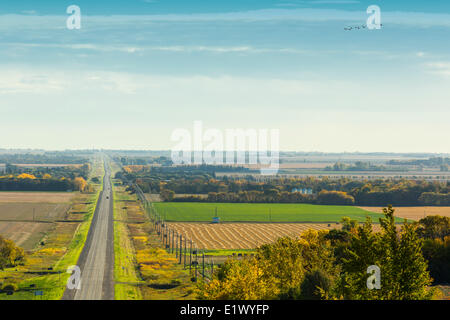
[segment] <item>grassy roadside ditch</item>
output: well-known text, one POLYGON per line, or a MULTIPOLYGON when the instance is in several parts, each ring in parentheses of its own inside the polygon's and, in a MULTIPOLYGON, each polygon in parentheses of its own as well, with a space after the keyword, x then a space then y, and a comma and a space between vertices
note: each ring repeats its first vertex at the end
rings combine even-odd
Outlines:
POLYGON ((120 182, 113 179, 114 203, 114 238, 115 260, 114 277, 116 282, 115 287, 115 295, 117 300, 168 300, 195 299, 195 285, 191 282, 188 270, 184 270, 182 265, 177 264, 174 254, 170 254, 165 250, 157 234, 153 231, 148 218, 135 194, 130 194, 120 182))

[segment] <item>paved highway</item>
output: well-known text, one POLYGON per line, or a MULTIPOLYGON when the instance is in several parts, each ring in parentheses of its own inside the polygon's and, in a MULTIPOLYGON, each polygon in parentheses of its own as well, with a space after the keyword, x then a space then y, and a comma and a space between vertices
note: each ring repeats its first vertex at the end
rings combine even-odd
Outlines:
POLYGON ((110 179, 110 167, 105 163, 105 175, 103 181, 103 190, 100 194, 95 213, 92 221, 87 240, 84 247, 77 264, 81 270, 81 289, 77 290, 70 290, 66 289, 63 299, 86 300, 110 300, 114 299, 114 289, 113 274, 114 258, 113 235, 113 204, 112 191, 110 179))

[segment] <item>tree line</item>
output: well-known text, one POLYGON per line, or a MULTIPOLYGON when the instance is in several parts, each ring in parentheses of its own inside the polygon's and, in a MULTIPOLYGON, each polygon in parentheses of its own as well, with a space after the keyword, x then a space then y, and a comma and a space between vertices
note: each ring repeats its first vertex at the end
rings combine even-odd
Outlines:
POLYGON ((84 155, 78 154, 71 152, 63 152, 53 151, 55 152, 31 153, 4 153, 0 154, 0 163, 11 164, 77 164, 84 163, 88 162, 88 158, 84 155))
POLYGON ((194 195, 175 197, 175 193, 171 190, 163 189, 160 194, 162 200, 168 202, 207 202, 230 203, 305 203, 312 204, 335 205, 354 205, 355 202, 353 197, 348 195, 344 192, 323 190, 317 195, 303 194, 299 192, 279 192, 275 189, 268 190, 264 192, 260 191, 244 191, 237 193, 231 193, 221 192, 217 193, 213 192, 209 193, 207 197, 203 197, 194 195))
POLYGON ((331 191, 323 190, 314 195, 304 194, 297 192, 279 192, 275 189, 264 191, 243 191, 238 193, 222 192, 217 193, 213 192, 208 193, 207 197, 203 197, 194 195, 175 197, 175 192, 164 188, 160 193, 162 201, 187 202, 208 202, 231 203, 302 203, 326 205, 349 205, 372 206, 383 206, 391 202, 396 205, 411 206, 450 206, 450 193, 446 194, 427 192, 421 194, 418 199, 412 199, 409 202, 407 195, 400 195, 385 193, 375 193, 368 195, 364 198, 361 196, 356 198, 352 195, 341 191, 331 191))
POLYGON ((90 171, 90 164, 85 164, 81 166, 75 166, 52 168, 43 168, 39 167, 35 168, 26 168, 14 166, 7 166, 8 169, 5 175, 0 176, 0 191, 70 191, 85 191, 88 189, 88 185, 86 181, 90 171))
POLYGON ((383 165, 374 165, 368 162, 357 161, 353 164, 346 164, 338 162, 336 163, 332 166, 326 166, 323 171, 407 171, 407 169, 405 168, 389 168, 383 165))
POLYGON ((159 193, 163 196, 171 193, 166 191, 171 191, 176 194, 197 194, 208 195, 208 198, 191 196, 184 198, 177 197, 177 201, 239 202, 249 202, 268 203, 272 202, 287 203, 302 203, 343 204, 365 206, 386 206, 390 204, 397 206, 450 206, 450 182, 388 178, 390 179, 356 180, 346 177, 337 179, 309 177, 302 178, 292 177, 274 177, 267 179, 261 179, 252 175, 233 177, 226 176, 216 177, 217 166, 143 167, 126 167, 124 171, 116 173, 116 178, 134 182, 146 193, 159 193), (294 191, 298 189, 310 189, 314 192, 312 197, 294 191))

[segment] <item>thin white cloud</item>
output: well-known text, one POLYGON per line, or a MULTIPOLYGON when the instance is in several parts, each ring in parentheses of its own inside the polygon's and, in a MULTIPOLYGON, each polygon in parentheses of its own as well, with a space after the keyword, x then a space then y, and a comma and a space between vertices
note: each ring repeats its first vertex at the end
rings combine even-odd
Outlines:
POLYGON ((430 73, 446 77, 450 77, 450 62, 444 61, 440 61, 442 62, 431 62, 426 65, 427 66, 430 73))
POLYGON ((37 11, 33 10, 25 10, 20 13, 22 13, 26 15, 33 15, 37 14, 37 11))
MULTIPOLYGON (((267 9, 239 12, 217 13, 177 14, 153 15, 138 15, 82 16, 82 28, 107 27, 111 29, 128 25, 134 26, 139 25, 145 26, 150 23, 157 22, 245 22, 272 21, 292 21, 315 22, 342 21, 349 23, 352 22, 364 22, 367 18, 367 14, 364 10, 360 11, 351 11, 336 9, 325 9, 304 8, 300 9, 267 9)), ((382 7, 382 21, 384 25, 403 25, 421 27, 430 27, 437 26, 450 27, 450 14, 441 13, 406 12, 400 11, 396 12, 388 11, 384 11, 382 7)), ((26 29, 40 27, 38 28, 64 29, 67 16, 36 16, 7 14, 9 15, 0 15, 0 30, 8 28, 26 29)))
POLYGON ((333 4, 337 5, 342 4, 356 4, 360 3, 360 1, 352 0, 314 0, 316 1, 311 0, 309 1, 296 1, 284 2, 275 4, 275 6, 280 7, 297 7, 301 5, 312 5, 319 4, 317 5, 326 4, 333 4))
POLYGON ((135 46, 130 46, 124 45, 120 46, 102 45, 87 43, 62 44, 56 43, 23 43, 17 42, 15 43, 4 43, 1 45, 6 46, 28 48, 57 48, 62 49, 85 50, 100 51, 105 52, 114 51, 131 53, 135 53, 143 49, 135 46))
POLYGON ((125 44, 118 46, 99 44, 86 43, 70 44, 46 43, 24 43, 16 42, 14 43, 4 43, 1 45, 16 48, 20 47, 25 48, 53 48, 77 50, 81 50, 105 52, 119 52, 132 53, 156 51, 160 51, 186 53, 200 52, 219 53, 281 53, 304 54, 312 53, 311 51, 292 48, 258 48, 251 46, 186 46, 182 45, 166 46, 132 46, 125 44))
POLYGON ((0 94, 34 93, 40 93, 45 94, 60 91, 67 87, 68 83, 65 78, 56 78, 49 76, 49 74, 45 72, 23 72, 15 70, 0 70, 0 94))
POLYGON ((306 1, 306 3, 313 4, 356 4, 360 3, 360 1, 352 0, 317 0, 313 1, 306 1))
POLYGON ((39 93, 43 94, 66 91, 94 91, 98 90, 128 94, 138 93, 143 94, 151 93, 159 95, 161 91, 169 96, 171 92, 197 92, 196 96, 200 96, 205 90, 211 97, 227 95, 232 92, 236 94, 241 93, 244 99, 252 91, 251 97, 263 94, 275 97, 281 94, 288 95, 318 94, 325 89, 333 86, 332 81, 325 85, 318 82, 272 78, 260 78, 225 76, 212 77, 199 75, 185 76, 172 76, 148 75, 120 72, 90 71, 92 72, 64 71, 40 69, 11 68, 0 68, 0 93, 6 94, 27 93, 39 93))

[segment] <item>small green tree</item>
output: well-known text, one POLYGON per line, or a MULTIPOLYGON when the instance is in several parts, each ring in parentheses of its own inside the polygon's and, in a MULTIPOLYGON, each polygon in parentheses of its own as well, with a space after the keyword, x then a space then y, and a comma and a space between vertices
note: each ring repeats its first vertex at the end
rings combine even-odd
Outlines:
POLYGON ((372 265, 376 265, 380 267, 382 255, 379 244, 380 242, 380 235, 372 232, 372 219, 368 216, 364 225, 358 227, 357 231, 353 234, 349 244, 346 248, 342 260, 342 264, 343 272, 341 276, 341 287, 342 295, 345 299, 364 300, 378 299, 378 291, 370 290, 367 289, 367 268, 372 265))
POLYGON ((418 230, 420 236, 427 239, 434 239, 438 238, 442 240, 447 236, 450 236, 450 218, 448 217, 434 215, 436 216, 428 216, 420 220, 418 230))
POLYGON ((371 220, 369 218, 363 227, 359 227, 357 232, 352 239, 350 245, 346 251, 346 256, 343 260, 343 272, 341 280, 341 289, 345 298, 352 299, 403 300, 419 300, 431 298, 432 292, 427 288, 431 283, 431 279, 427 269, 427 263, 422 254, 422 248, 423 242, 417 232, 417 224, 411 224, 406 221, 399 232, 395 223, 394 209, 390 206, 383 209, 385 217, 380 219, 382 233, 373 233, 371 220), (372 265, 379 266, 381 273, 381 288, 371 290, 367 289, 367 268, 372 265))
POLYGON ((301 293, 299 298, 303 300, 319 300, 328 298, 333 286, 333 280, 331 276, 327 273, 319 269, 315 269, 306 273, 304 280, 301 285, 300 290, 301 293))
POLYGON ((175 196, 175 192, 171 190, 163 189, 160 193, 161 199, 166 202, 168 202, 173 201, 173 200, 175 196))
POLYGON ((342 225, 342 230, 345 231, 349 232, 355 230, 358 226, 358 221, 350 218, 351 217, 344 216, 346 217, 342 217, 341 221, 342 225))

